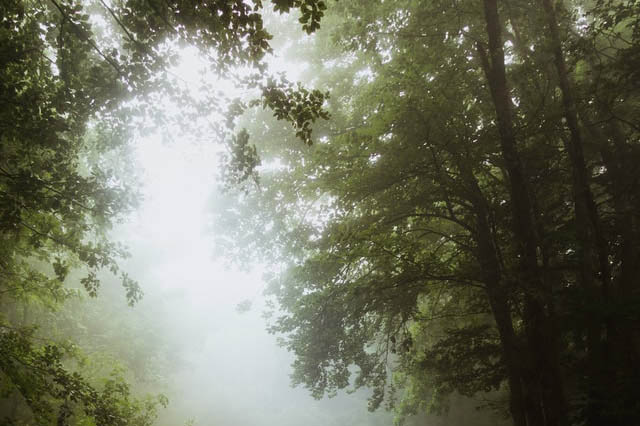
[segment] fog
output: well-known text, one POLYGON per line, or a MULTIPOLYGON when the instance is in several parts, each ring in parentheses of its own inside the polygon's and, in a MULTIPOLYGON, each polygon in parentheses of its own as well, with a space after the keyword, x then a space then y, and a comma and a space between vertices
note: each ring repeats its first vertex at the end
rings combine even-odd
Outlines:
MULTIPOLYGON (((92 306, 108 306, 127 319, 122 324, 131 331, 122 334, 134 339, 151 339, 150 347, 133 340, 130 345, 140 347, 131 376, 132 383, 140 394, 165 394, 170 404, 158 412, 157 424, 163 426, 187 424, 210 426, 329 426, 334 425, 371 426, 393 425, 394 414, 383 409, 372 412, 366 410, 371 391, 365 388, 355 391, 347 389, 334 396, 316 400, 302 387, 292 387, 290 378, 293 356, 277 344, 277 337, 266 331, 263 265, 235 262, 216 247, 212 216, 216 209, 222 209, 217 194, 222 190, 220 160, 223 145, 216 135, 202 137, 201 131, 218 125, 223 117, 214 111, 201 123, 203 128, 190 133, 179 126, 168 126, 141 137, 134 144, 133 168, 140 184, 141 201, 137 210, 113 232, 113 238, 127 246, 131 257, 123 263, 123 268, 139 282, 144 292, 144 298, 132 308, 113 302, 122 298, 118 288, 104 289, 107 294, 87 301, 92 306), (149 362, 153 377, 141 377, 137 371, 144 362, 149 362), (144 353, 149 347, 157 349, 156 353, 144 353), (246 304, 250 309, 239 309, 240 304, 246 304)), ((271 43, 280 54, 268 57, 270 72, 283 72, 292 81, 298 81, 309 66, 297 56, 296 49, 311 38, 299 35, 292 41, 290 32, 297 26, 293 17, 268 15, 275 38, 271 43)), ((216 87, 227 99, 245 95, 231 82, 212 72, 195 49, 186 48, 181 51, 181 60, 172 70, 173 81, 188 88, 196 98, 203 86, 216 87)), ((168 111, 180 112, 175 104, 169 102, 160 106, 168 111)), ((425 424, 425 416, 420 416, 414 424, 425 424)), ((434 417, 428 424, 435 425, 442 423, 434 417)))
POLYGON ((131 256, 125 268, 139 280, 145 293, 143 300, 132 309, 146 316, 146 322, 154 327, 147 331, 159 337, 165 350, 169 351, 175 364, 164 380, 164 388, 156 390, 166 393, 170 401, 169 408, 160 412, 160 425, 176 425, 190 419, 201 425, 323 425, 342 424, 389 425, 393 416, 383 412, 369 413, 366 408, 367 391, 318 401, 314 400, 305 389, 291 387, 289 378, 291 357, 265 329, 263 284, 260 264, 249 270, 240 270, 223 257, 215 258, 209 222, 212 194, 218 190, 216 178, 219 146, 200 143, 163 144, 159 139, 147 138, 138 145, 135 158, 141 174, 143 200, 138 211, 116 233, 118 239, 128 245, 131 256), (249 300, 252 308, 246 312, 239 312, 237 304, 249 300))
MULTIPOLYGON (((536 424, 637 424, 626 408, 640 379, 618 380, 634 374, 640 340, 631 321, 640 314, 630 302, 636 254, 638 198, 615 189, 620 182, 633 189, 636 175, 628 140, 637 140, 637 128, 596 108, 605 99, 637 111, 636 97, 590 95, 593 69, 615 69, 607 78, 635 80, 627 68, 595 52, 568 51, 566 70, 562 51, 576 40, 546 40, 545 27, 557 25, 551 5, 539 19, 524 23, 540 6, 526 1, 514 16, 495 18, 503 10, 490 0, 446 6, 421 2, 327 2, 316 0, 274 2, 276 11, 262 9, 262 2, 119 2, 114 1, 18 2, 3 5, 0 104, 0 287, 0 425, 117 426, 488 426, 536 424), (579 92, 572 107, 571 81, 555 83, 566 74, 574 73, 579 92), (581 133, 590 134, 589 149, 579 148, 581 133), (598 288, 609 300, 601 307, 598 288), (589 118, 589 133, 579 130, 589 118)), ((562 28, 571 28, 573 15, 567 12, 562 28)))

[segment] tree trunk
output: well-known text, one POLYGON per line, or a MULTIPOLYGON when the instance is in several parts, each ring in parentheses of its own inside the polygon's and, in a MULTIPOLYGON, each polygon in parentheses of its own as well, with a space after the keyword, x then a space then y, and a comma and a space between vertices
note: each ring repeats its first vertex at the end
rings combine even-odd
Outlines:
POLYGON ((563 111, 570 137, 565 143, 571 165, 576 224, 579 243, 577 248, 581 264, 579 280, 587 296, 588 305, 592 309, 585 311, 588 351, 587 360, 588 368, 590 401, 587 411, 587 424, 598 425, 606 423, 602 402, 607 399, 611 390, 607 390, 608 375, 602 371, 603 367, 609 364, 608 344, 607 339, 614 334, 609 320, 602 321, 597 308, 602 302, 606 305, 611 304, 610 285, 610 275, 608 245, 602 233, 599 216, 590 186, 590 179, 584 157, 583 140, 579 125, 577 109, 564 58, 555 11, 550 0, 541 0, 545 13, 558 81, 558 86, 562 94, 563 111), (603 330, 607 331, 603 340, 603 330))
POLYGON ((607 329, 608 359, 604 360, 602 376, 606 388, 602 394, 606 404, 602 408, 609 413, 606 417, 596 411, 597 406, 589 408, 590 424, 594 424, 598 421, 605 421, 611 425, 638 424, 637 413, 631 413, 629 419, 624 409, 615 409, 615 407, 632 407, 634 403, 635 384, 640 381, 637 366, 640 361, 640 335, 631 312, 633 303, 638 300, 637 278, 640 274, 640 253, 634 243, 637 239, 638 231, 638 211, 633 202, 633 195, 638 193, 628 172, 634 168, 636 164, 633 153, 628 149, 623 132, 615 122, 609 121, 604 130, 594 126, 587 127, 591 135, 598 143, 602 160, 606 170, 607 184, 615 213, 612 240, 617 241, 617 251, 613 252, 617 266, 612 278, 610 297, 615 309, 608 319, 607 329), (617 413, 617 418, 613 418, 612 413, 617 413))
POLYGON ((497 0, 483 0, 489 51, 488 57, 480 43, 476 44, 489 86, 495 109, 502 153, 509 180, 509 185, 512 207, 514 237, 519 257, 519 278, 525 293, 523 318, 529 349, 532 353, 534 366, 539 375, 544 417, 544 425, 554 426, 564 425, 568 423, 564 391, 560 371, 557 339, 550 307, 545 305, 551 300, 549 286, 542 280, 537 257, 538 246, 530 194, 527 181, 518 151, 512 122, 511 101, 507 84, 497 0))
POLYGON ((536 402, 531 400, 532 393, 530 387, 526 382, 527 376, 524 372, 526 363, 521 360, 522 353, 517 342, 517 338, 513 325, 509 303, 509 289, 504 285, 497 253, 491 231, 489 218, 490 212, 487 202, 472 171, 463 164, 457 164, 461 174, 470 192, 469 198, 474 210, 476 226, 474 235, 477 245, 476 256, 479 262, 483 281, 499 334, 507 372, 510 393, 509 398, 509 407, 515 426, 526 426, 532 424, 528 419, 536 417, 531 408, 536 406, 536 402))

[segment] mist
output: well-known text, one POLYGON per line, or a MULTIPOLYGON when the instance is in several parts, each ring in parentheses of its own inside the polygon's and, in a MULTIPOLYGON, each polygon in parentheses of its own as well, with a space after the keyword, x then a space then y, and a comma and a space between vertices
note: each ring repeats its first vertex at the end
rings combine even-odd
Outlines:
POLYGON ((635 397, 640 383, 640 197, 640 75, 640 12, 637 2, 462 0, 454 3, 369 0, 205 0, 10 0, 0 2, 0 425, 15 426, 343 426, 623 426, 640 424, 640 408, 635 397))
POLYGON ((218 163, 217 153, 220 147, 195 143, 163 145, 161 141, 150 138, 137 146, 136 165, 142 172, 143 202, 127 223, 115 232, 117 238, 130 247, 131 259, 125 264, 128 271, 142 281, 145 297, 132 311, 139 311, 150 328, 141 333, 159 336, 161 345, 176 362, 166 373, 161 390, 169 396, 170 406, 159 416, 158 425, 179 425, 190 419, 201 425, 325 425, 340 424, 389 425, 393 416, 385 413, 369 413, 366 408, 366 391, 318 401, 311 398, 305 389, 290 387, 290 365, 293 360, 286 350, 278 346, 275 337, 267 332, 263 312, 265 308, 263 272, 259 264, 248 270, 241 270, 226 259, 214 256, 209 224, 212 194, 220 189, 216 180, 217 171, 211 166, 218 163), (244 301, 250 301, 250 310, 243 312, 237 308, 244 301))

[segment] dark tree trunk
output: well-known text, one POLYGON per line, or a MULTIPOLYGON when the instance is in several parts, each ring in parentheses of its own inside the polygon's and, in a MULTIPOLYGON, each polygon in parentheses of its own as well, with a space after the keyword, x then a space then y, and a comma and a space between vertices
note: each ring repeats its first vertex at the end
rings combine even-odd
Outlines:
POLYGON ((609 349, 608 338, 614 334, 610 320, 603 320, 596 307, 603 303, 607 305, 611 305, 609 254, 608 245, 602 233, 599 216, 590 186, 590 179, 584 156, 583 140, 579 125, 577 108, 566 65, 561 43, 555 10, 550 0, 541 0, 545 13, 558 81, 558 86, 562 94, 562 103, 564 115, 570 138, 565 143, 571 165, 577 235, 579 243, 577 249, 581 265, 579 280, 587 296, 587 304, 596 311, 585 311, 588 353, 587 361, 589 380, 590 403, 587 412, 587 424, 596 425, 607 423, 605 413, 606 409, 601 403, 613 390, 608 388, 607 384, 609 380, 603 370, 604 366, 609 364, 609 349))
MULTIPOLYGON (((602 160, 606 170, 607 185, 614 211, 613 234, 611 237, 617 250, 612 250, 616 265, 612 274, 610 297, 614 307, 607 323, 607 338, 608 358, 603 360, 600 382, 607 381, 603 384, 604 390, 599 397, 606 402, 601 405, 592 404, 588 407, 589 425, 600 421, 614 426, 638 423, 638 413, 630 413, 614 407, 631 407, 635 405, 634 396, 640 377, 637 366, 640 361, 640 334, 633 316, 628 313, 635 309, 631 306, 639 299, 637 279, 640 274, 640 252, 635 243, 638 239, 638 208, 634 204, 634 194, 638 194, 638 189, 629 171, 634 169, 637 163, 625 140, 624 133, 616 122, 609 121, 603 130, 596 125, 587 127, 591 135, 598 143, 602 160)), ((598 382, 594 377, 593 384, 597 386, 598 382)))
POLYGON ((485 199, 474 175, 468 170, 463 169, 461 172, 471 192, 471 202, 473 206, 476 220, 476 228, 474 237, 477 243, 477 251, 476 256, 480 264, 482 280, 485 284, 487 296, 489 301, 499 334, 507 371, 510 392, 509 407, 515 426, 528 426, 527 418, 532 418, 531 401, 526 398, 531 396, 530 388, 525 381, 524 367, 525 363, 521 359, 522 354, 519 347, 511 316, 511 311, 508 298, 509 290, 503 281, 496 249, 492 235, 489 218, 490 212, 485 199))
POLYGON ((497 0, 483 0, 488 40, 488 56, 479 42, 477 46, 488 83, 495 108, 502 153, 509 180, 514 237, 519 257, 519 279, 525 293, 523 319, 527 338, 528 348, 532 355, 534 370, 538 372, 542 394, 542 404, 544 416, 544 425, 555 426, 568 424, 564 391, 560 371, 557 339, 552 316, 553 309, 546 305, 551 301, 550 286, 543 281, 537 258, 538 244, 529 188, 517 147, 512 120, 512 105, 507 84, 501 33, 501 24, 498 13, 497 0))

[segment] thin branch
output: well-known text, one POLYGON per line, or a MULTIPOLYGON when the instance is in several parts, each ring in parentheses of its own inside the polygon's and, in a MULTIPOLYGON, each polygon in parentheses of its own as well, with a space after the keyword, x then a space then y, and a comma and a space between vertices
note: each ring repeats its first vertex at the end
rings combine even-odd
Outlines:
POLYGON ((64 10, 61 5, 54 0, 48 0, 57 8, 64 18, 68 20, 72 25, 79 39, 85 41, 106 61, 118 72, 119 76, 123 76, 122 70, 121 70, 119 65, 111 58, 104 53, 102 51, 91 38, 82 34, 80 30, 78 25, 72 20, 64 10))
MULTIPOLYGON (((81 208, 94 213, 98 213, 96 209, 88 206, 80 202, 49 185, 46 181, 37 177, 38 176, 33 176, 33 180, 34 179, 44 187, 49 190, 61 196, 69 201, 73 204, 81 208)), ((0 173, 9 178, 13 180, 18 180, 17 176, 10 173, 6 170, 0 166, 0 173)))

